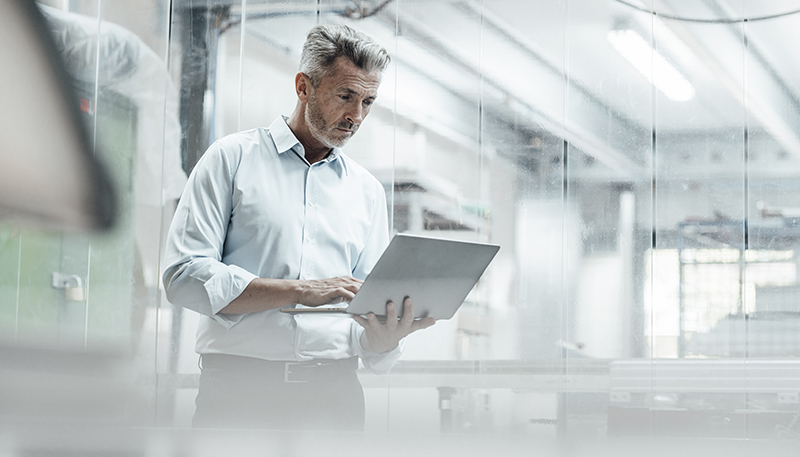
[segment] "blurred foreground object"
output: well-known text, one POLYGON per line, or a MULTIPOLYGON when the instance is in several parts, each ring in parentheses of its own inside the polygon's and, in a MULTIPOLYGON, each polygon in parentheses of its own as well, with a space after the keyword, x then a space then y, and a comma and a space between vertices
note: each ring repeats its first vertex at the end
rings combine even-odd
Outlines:
POLYGON ((96 230, 111 227, 114 218, 115 200, 109 178, 92 152, 92 145, 78 116, 79 110, 78 99, 71 94, 63 65, 50 37, 43 19, 34 2, 29 0, 10 0, 0 2, 0 48, 0 94, 6 106, 0 116, 0 220, 12 218, 59 230, 96 230))
POLYGON ((56 350, 47 348, 0 346, 0 408, 0 429, 40 430, 44 427, 61 426, 121 426, 139 424, 144 414, 135 386, 130 364, 115 354, 106 354, 73 349, 56 350))

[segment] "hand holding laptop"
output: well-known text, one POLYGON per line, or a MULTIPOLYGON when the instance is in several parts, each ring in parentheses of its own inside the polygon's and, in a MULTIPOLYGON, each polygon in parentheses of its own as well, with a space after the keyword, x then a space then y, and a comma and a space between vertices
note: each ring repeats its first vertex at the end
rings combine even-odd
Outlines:
POLYGON ((454 315, 499 249, 496 245, 424 237, 402 234, 397 234, 364 282, 350 277, 342 277, 311 281, 304 285, 310 285, 308 298, 301 302, 305 306, 280 309, 285 313, 298 314, 339 312, 353 314, 353 319, 366 330, 360 340, 363 348, 373 352, 384 353, 396 348, 402 338, 414 332, 434 325, 436 319, 449 319, 454 315), (408 294, 412 294, 419 300, 416 311, 408 294), (347 307, 321 305, 348 301, 347 307), (393 303, 403 297, 401 311, 393 303))
MULTIPOLYGON (((405 301, 401 297, 414 296, 416 306, 410 319, 431 317, 437 319, 451 319, 500 248, 496 245, 425 237, 403 234, 397 234, 364 282, 348 276, 317 281, 321 289, 315 298, 332 303, 350 302, 347 306, 323 306, 321 301, 302 302, 304 306, 282 308, 281 312, 294 314, 344 312, 363 317, 371 313, 377 316, 388 315, 387 303, 405 301)), ((396 316, 407 316, 404 309, 395 310, 396 316)))
POLYGON ((352 316, 358 324, 365 328, 365 332, 362 337, 361 344, 364 349, 373 352, 384 353, 395 349, 399 343, 399 341, 415 331, 427 328, 435 324, 435 319, 430 317, 414 320, 412 300, 406 296, 403 303, 403 317, 399 319, 395 305, 391 300, 386 305, 386 319, 384 324, 372 312, 363 317, 359 315, 352 316))

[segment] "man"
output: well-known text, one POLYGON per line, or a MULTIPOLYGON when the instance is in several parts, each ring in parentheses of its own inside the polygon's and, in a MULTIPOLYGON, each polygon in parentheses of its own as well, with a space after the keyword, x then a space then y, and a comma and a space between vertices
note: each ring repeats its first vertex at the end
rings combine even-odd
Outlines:
POLYGON ((202 313, 195 350, 201 354, 202 371, 193 424, 200 427, 260 427, 280 429, 363 429, 364 395, 355 373, 359 356, 370 371, 386 373, 400 356, 404 336, 434 324, 433 319, 413 320, 412 303, 406 299, 403 319, 398 320, 395 304, 388 303, 386 324, 374 317, 311 313, 296 315, 280 312, 283 307, 316 307, 351 300, 388 243, 387 212, 383 187, 373 176, 338 150, 356 133, 375 100, 383 71, 390 61, 387 52, 370 38, 345 26, 317 26, 308 33, 295 83, 297 105, 289 118, 279 117, 269 126, 228 136, 211 145, 191 174, 170 229, 163 280, 169 301, 202 313))

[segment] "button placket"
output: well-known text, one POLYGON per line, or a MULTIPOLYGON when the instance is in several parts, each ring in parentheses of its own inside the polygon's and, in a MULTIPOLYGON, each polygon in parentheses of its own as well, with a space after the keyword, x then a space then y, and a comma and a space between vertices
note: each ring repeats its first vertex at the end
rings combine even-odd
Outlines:
POLYGON ((318 173, 315 171, 319 168, 312 165, 309 170, 307 195, 308 201, 308 216, 306 225, 307 227, 308 238, 306 248, 309 260, 306 271, 310 278, 315 278, 315 258, 314 254, 318 215, 317 206, 317 190, 318 186, 316 182, 318 173))
POLYGON ((308 248, 309 244, 309 240, 311 236, 309 232, 310 228, 310 224, 309 223, 312 217, 310 203, 311 198, 310 197, 311 186, 310 184, 312 167, 308 167, 306 171, 304 181, 303 218, 301 246, 301 258, 299 270, 299 279, 310 279, 308 268, 310 256, 308 248))

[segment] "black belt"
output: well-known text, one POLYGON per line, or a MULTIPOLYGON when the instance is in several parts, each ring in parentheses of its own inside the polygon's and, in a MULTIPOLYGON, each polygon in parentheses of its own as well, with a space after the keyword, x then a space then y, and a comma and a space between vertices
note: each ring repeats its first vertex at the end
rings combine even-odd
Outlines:
POLYGON ((201 358, 202 368, 236 371, 248 375, 269 377, 274 380, 281 380, 286 383, 302 383, 312 381, 329 379, 333 377, 340 376, 357 371, 358 366, 358 357, 353 357, 346 359, 315 359, 308 361, 297 362, 291 361, 272 361, 249 357, 220 354, 203 354, 201 358))

